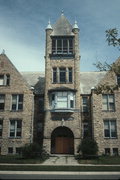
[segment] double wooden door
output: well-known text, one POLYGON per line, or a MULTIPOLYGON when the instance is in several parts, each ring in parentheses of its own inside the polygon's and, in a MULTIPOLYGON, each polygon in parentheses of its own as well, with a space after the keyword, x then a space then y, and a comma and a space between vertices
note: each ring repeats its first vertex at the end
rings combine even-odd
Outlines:
POLYGON ((74 152, 74 144, 73 140, 74 142, 73 138, 69 137, 56 137, 55 140, 55 153, 58 154, 73 154, 74 152))

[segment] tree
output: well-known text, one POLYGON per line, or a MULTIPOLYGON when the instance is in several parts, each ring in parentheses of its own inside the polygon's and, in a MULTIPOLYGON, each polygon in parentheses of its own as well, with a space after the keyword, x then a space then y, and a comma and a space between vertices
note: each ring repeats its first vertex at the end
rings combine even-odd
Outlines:
MULTIPOLYGON (((120 38, 117 36, 119 36, 118 31, 116 28, 112 28, 114 29, 109 29, 105 31, 106 33, 106 41, 107 41, 109 46, 111 46, 111 45, 118 48, 119 51, 120 49, 120 38)), ((95 63, 92 64, 100 71, 106 71, 111 70, 112 66, 111 64, 109 65, 106 61, 102 63, 103 62, 99 61, 95 63)))
POLYGON ((118 30, 115 28, 107 30, 106 31, 106 42, 107 40, 109 47, 111 45, 115 47, 118 47, 119 51, 120 49, 120 37, 119 39, 118 35, 119 37, 118 30))

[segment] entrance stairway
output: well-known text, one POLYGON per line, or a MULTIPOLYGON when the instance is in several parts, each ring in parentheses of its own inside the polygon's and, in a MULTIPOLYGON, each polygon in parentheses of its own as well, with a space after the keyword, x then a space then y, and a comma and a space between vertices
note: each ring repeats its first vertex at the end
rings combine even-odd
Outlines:
POLYGON ((73 157, 75 156, 69 155, 56 155, 58 156, 54 155, 56 156, 50 156, 49 159, 48 159, 42 164, 47 165, 77 165, 78 164, 77 160, 73 157))

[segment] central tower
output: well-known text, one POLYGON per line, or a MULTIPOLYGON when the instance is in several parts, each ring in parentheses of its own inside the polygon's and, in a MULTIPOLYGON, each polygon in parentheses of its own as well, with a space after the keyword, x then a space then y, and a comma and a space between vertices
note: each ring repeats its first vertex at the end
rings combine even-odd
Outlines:
POLYGON ((49 21, 46 31, 46 41, 45 64, 45 97, 44 101, 45 105, 44 107, 45 112, 44 129, 43 146, 49 154, 77 154, 77 148, 80 143, 81 135, 81 128, 80 105, 80 68, 79 63, 80 65, 79 42, 79 29, 76 21, 73 27, 62 13, 60 17, 57 21, 56 24, 52 27, 49 21))

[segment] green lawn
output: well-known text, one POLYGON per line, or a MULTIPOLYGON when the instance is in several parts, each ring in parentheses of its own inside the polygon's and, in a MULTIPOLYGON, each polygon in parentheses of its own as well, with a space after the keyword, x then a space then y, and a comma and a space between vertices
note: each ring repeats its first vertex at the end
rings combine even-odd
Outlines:
MULTIPOLYGON (((14 155, 4 156, 1 155, 0 158, 0 163, 11 163, 26 164, 41 164, 45 161, 41 159, 40 158, 30 159, 24 159, 19 156, 14 155)), ((110 165, 114 164, 112 165, 116 164, 120 164, 120 156, 110 156, 112 157, 106 156, 102 156, 97 159, 78 159, 79 164, 100 164, 98 165, 102 164, 100 165, 105 164, 109 164, 107 165, 112 164, 110 165)))
POLYGON ((22 165, 24 166, 17 165, 19 166, 13 165, 14 166, 8 165, 0 165, 0 170, 2 171, 6 170, 4 171, 8 170, 7 171, 13 170, 11 171, 120 171, 120 165, 119 167, 117 166, 118 167, 112 166, 104 166, 106 167, 102 166, 41 166, 43 165, 34 166, 26 165, 28 166, 22 165))
POLYGON ((87 159, 81 159, 77 161, 81 164, 109 164, 107 165, 112 164, 114 165, 115 164, 120 164, 120 156, 109 156, 111 157, 107 156, 102 156, 97 159, 89 159, 91 160, 87 159))

